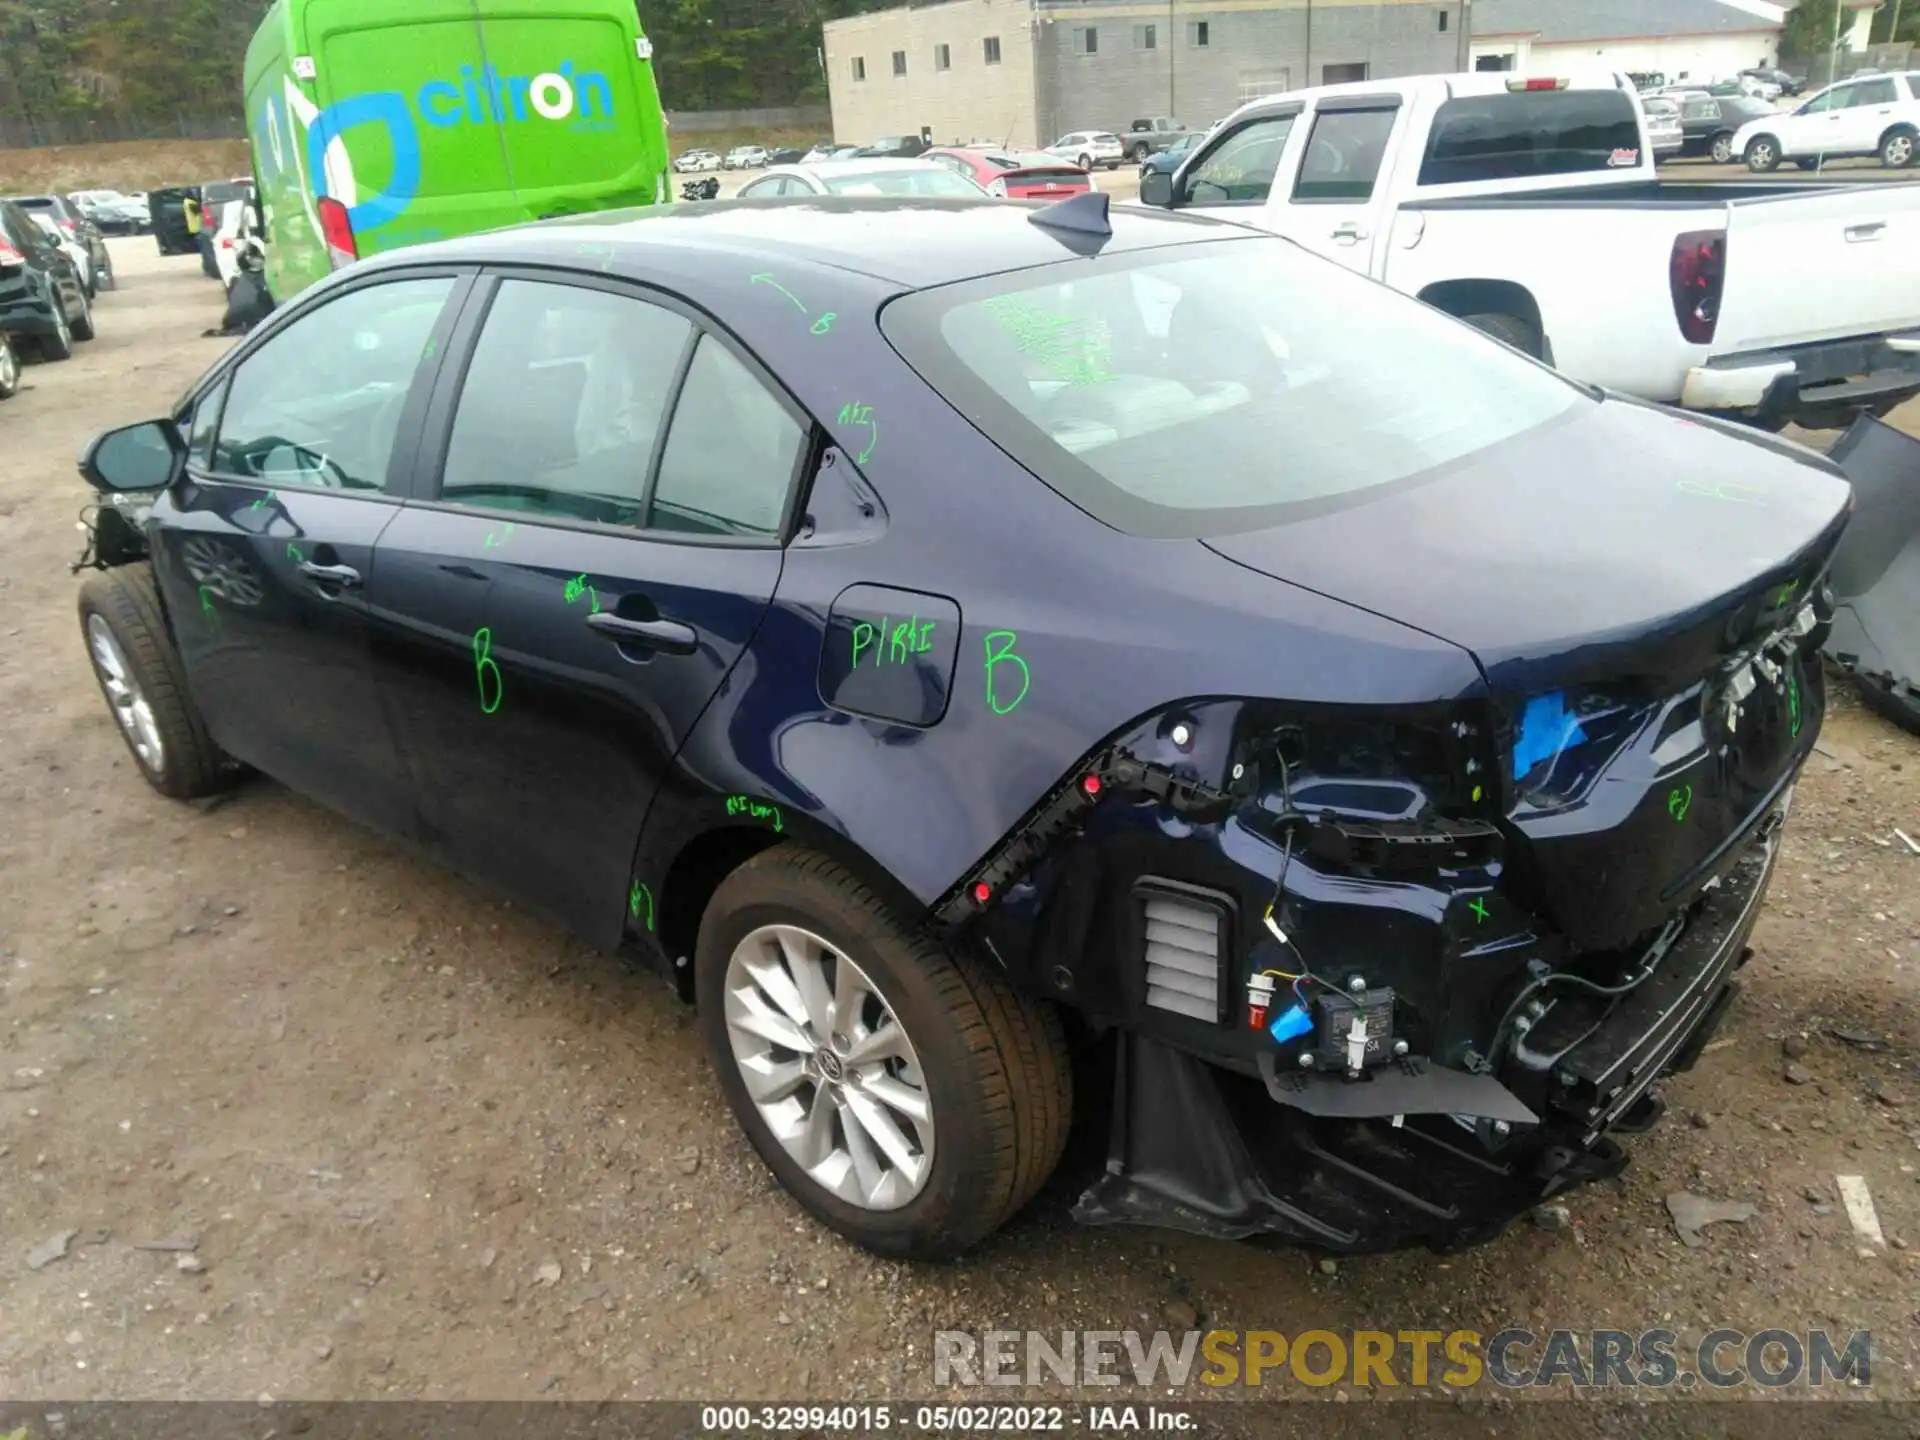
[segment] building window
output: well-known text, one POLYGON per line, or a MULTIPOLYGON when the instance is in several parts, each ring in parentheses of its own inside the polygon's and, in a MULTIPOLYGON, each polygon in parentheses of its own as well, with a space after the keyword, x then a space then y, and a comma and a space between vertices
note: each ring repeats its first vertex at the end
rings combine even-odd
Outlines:
POLYGON ((856 56, 851 58, 851 75, 854 82, 863 82, 866 78, 866 69, 864 57, 856 56))
POLYGON ((983 57, 985 65, 996 65, 1001 63, 1001 40, 997 35, 983 38, 983 57))
POLYGON ((1151 24, 1133 26, 1133 42, 1135 50, 1156 50, 1157 37, 1156 26, 1151 24))
POLYGON ((1440 32, 1446 32, 1449 28, 1450 19, 1449 12, 1443 10, 1438 13, 1437 18, 1437 27, 1440 32))
POLYGON ((897 77, 904 77, 907 73, 906 51, 893 51, 892 56, 892 74, 897 77))
POLYGON ((1195 48, 1210 48, 1210 22, 1204 21, 1190 23, 1188 28, 1190 45, 1195 48))
POLYGON ((1081 27, 1075 31, 1075 52, 1085 55, 1098 54, 1098 36, 1097 27, 1081 27))
POLYGON ((937 71, 945 71, 951 69, 951 56, 949 44, 939 44, 934 47, 934 63, 937 71))
POLYGON ((1327 85, 1360 82, 1369 79, 1367 61, 1354 63, 1330 64, 1323 66, 1323 75, 1322 84, 1327 85))

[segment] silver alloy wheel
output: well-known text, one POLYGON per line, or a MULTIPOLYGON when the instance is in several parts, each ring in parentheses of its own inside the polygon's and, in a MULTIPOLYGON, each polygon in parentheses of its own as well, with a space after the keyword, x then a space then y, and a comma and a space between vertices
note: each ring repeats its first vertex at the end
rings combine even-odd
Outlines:
POLYGON ((64 348, 71 348, 73 341, 73 337, 70 324, 67 318, 63 307, 56 305, 56 333, 64 348))
POLYGON ((88 616, 87 628, 92 659, 115 716, 140 762, 151 774, 161 775, 165 761, 165 752, 155 717, 112 630, 100 614, 88 616))
POLYGON ((1715 138, 1712 147, 1712 158, 1719 163, 1728 163, 1732 157, 1732 144, 1731 137, 1723 135, 1715 138))
POLYGON ((769 924, 745 936, 729 958, 725 979, 724 1014, 733 1055, 746 1090, 775 1139, 813 1180, 838 1199, 864 1210, 898 1210, 921 1192, 931 1174, 935 1137, 928 1086, 911 1040, 874 982, 837 947, 800 927, 769 924))
POLYGON ((1773 164, 1775 157, 1775 153, 1771 144, 1761 141, 1750 146, 1748 153, 1749 164, 1756 169, 1765 169, 1773 164))
POLYGON ((1883 160, 1889 168, 1903 168, 1913 161, 1915 150, 1915 142, 1912 136, 1905 135, 1897 135, 1889 138, 1883 149, 1883 160))

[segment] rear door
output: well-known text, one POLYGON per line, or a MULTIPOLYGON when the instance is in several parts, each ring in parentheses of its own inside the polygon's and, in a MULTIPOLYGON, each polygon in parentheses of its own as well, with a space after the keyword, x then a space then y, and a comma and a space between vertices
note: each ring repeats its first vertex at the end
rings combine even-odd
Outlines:
POLYGON ((1838 110, 1839 147, 1846 153, 1869 154, 1877 150, 1883 133, 1895 120, 1896 105, 1900 97, 1893 76, 1857 80, 1844 102, 1844 108, 1838 110))
POLYGON ((490 86, 497 85, 502 101, 495 106, 502 152, 520 209, 530 219, 665 199, 663 184, 668 159, 662 111, 650 61, 651 45, 637 33, 635 7, 620 0, 568 0, 540 5, 536 14, 472 0, 490 86))
POLYGON ((536 272, 501 274, 456 348, 466 367, 459 385, 450 365, 428 425, 434 479, 382 537, 373 602, 386 630, 380 674, 423 798, 429 845, 454 866, 493 880, 563 918, 596 944, 615 944, 624 921, 629 873, 642 821, 680 746, 754 635, 780 578, 787 513, 811 430, 741 354, 669 297, 591 278, 536 272))
POLYGON ((399 511, 398 476, 404 473, 462 278, 446 270, 385 275, 336 293, 276 328, 217 378, 193 409, 187 478, 154 506, 153 561, 196 702, 214 738, 231 754, 320 801, 397 836, 413 834, 413 792, 375 693, 367 597, 375 581, 374 543, 399 511))
POLYGON ((1362 274, 1369 273, 1375 249, 1387 227, 1382 221, 1386 206, 1375 199, 1386 182, 1382 172, 1406 129, 1406 108, 1396 94, 1322 99, 1305 121, 1309 127, 1301 158, 1284 202, 1288 215, 1285 232, 1305 247, 1362 274))
POLYGON ((1726 281, 1714 345, 1715 354, 1732 354, 1794 343, 1920 329, 1920 192, 1920 185, 1892 183, 1797 192, 1790 186, 1778 194, 1730 202, 1726 281))

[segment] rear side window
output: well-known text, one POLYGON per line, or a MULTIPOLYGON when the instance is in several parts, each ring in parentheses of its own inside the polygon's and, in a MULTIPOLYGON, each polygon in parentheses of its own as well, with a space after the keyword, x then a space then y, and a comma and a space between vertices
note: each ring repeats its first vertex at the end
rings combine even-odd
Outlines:
POLYGON ((216 472, 274 485, 297 485, 346 490, 379 490, 385 482, 405 403, 428 351, 428 342, 455 282, 448 277, 374 284, 330 300, 276 333, 239 365, 231 382, 212 458, 216 472))
POLYGON ((806 433, 781 402, 726 347, 709 335, 700 340, 676 407, 647 521, 652 528, 695 534, 772 539, 778 535, 806 433))
POLYGON ((1293 195, 1295 201, 1364 201, 1371 196, 1398 113, 1396 109, 1322 112, 1316 116, 1293 195))
POLYGON ((633 298, 576 286, 511 279, 503 281, 487 316, 461 395, 444 468, 440 498, 469 505, 613 524, 640 524, 649 469, 692 325, 678 314, 633 298))
POLYGON ((1436 114, 1419 179, 1420 185, 1443 185, 1497 179, 1600 172, 1639 164, 1640 132, 1632 101, 1618 90, 1569 90, 1510 93, 1459 98, 1442 103, 1436 114))
POLYGON ((1865 81, 1855 86, 1852 96, 1847 103, 1849 107, 1893 104, 1898 99, 1893 78, 1887 78, 1865 81))

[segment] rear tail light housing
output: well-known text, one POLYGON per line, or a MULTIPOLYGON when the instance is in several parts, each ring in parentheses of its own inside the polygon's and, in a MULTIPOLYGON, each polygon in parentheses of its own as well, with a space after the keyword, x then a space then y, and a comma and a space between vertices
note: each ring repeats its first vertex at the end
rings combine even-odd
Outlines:
POLYGON ((1709 344, 1714 338, 1724 283, 1726 259, 1726 232, 1722 230, 1684 232, 1674 240, 1670 258, 1670 288, 1676 319, 1684 338, 1694 344, 1709 344))
POLYGON ((357 262, 357 245, 346 206, 336 198, 326 196, 317 202, 316 210, 332 269, 339 270, 357 262))

